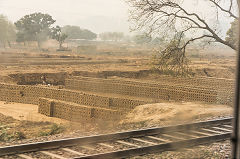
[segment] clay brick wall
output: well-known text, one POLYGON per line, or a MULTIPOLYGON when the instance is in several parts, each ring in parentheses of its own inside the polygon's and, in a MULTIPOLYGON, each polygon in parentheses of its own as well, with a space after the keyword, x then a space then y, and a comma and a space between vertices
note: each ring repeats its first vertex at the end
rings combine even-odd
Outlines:
POLYGON ((109 102, 110 108, 113 108, 119 110, 123 109, 124 110, 130 110, 135 108, 136 106, 145 104, 150 103, 154 103, 150 101, 150 102, 145 101, 141 100, 133 100, 121 98, 114 97, 116 98, 111 98, 109 102))
POLYGON ((53 117, 53 111, 54 101, 50 99, 44 98, 39 98, 39 103, 38 112, 41 114, 51 117, 53 117))
POLYGON ((116 115, 115 113, 120 111, 124 109, 131 109, 138 105, 145 104, 150 102, 135 100, 137 99, 129 99, 117 97, 109 97, 91 94, 81 92, 72 90, 60 89, 52 88, 48 87, 30 86, 17 85, 9 84, 0 84, 0 100, 5 101, 39 105, 39 113, 43 114, 47 116, 53 116, 57 117, 62 118, 61 115, 67 112, 71 114, 75 117, 67 117, 65 115, 64 119, 75 120, 69 118, 78 118, 77 116, 82 113, 81 117, 89 118, 89 111, 92 116, 99 118, 109 118, 109 116, 99 117, 102 115, 116 115), (53 102, 50 101, 54 99, 54 106, 52 106, 53 102), (81 105, 81 107, 77 107, 76 105, 81 105), (56 102, 59 100, 60 102, 56 102))
POLYGON ((176 77, 178 78, 174 77, 165 75, 162 75, 161 78, 157 78, 158 82, 165 83, 169 83, 183 85, 194 86, 198 86, 202 88, 206 88, 213 87, 213 88, 220 87, 229 87, 234 86, 234 80, 232 79, 217 78, 211 77, 176 77))
POLYGON ((110 98, 101 96, 89 94, 84 93, 75 91, 61 89, 57 89, 45 87, 31 86, 27 86, 7 84, 0 84, 0 100, 4 101, 15 102, 30 104, 38 104, 39 100, 38 98, 41 97, 59 100, 67 101, 80 104, 94 106, 105 107, 109 107, 109 99, 110 98))
POLYGON ((35 98, 42 97, 57 99, 62 100, 79 103, 79 104, 83 104, 107 107, 109 106, 109 99, 110 98, 101 96, 84 93, 76 91, 70 90, 61 89, 45 88, 35 86, 29 87, 31 86, 20 86, 16 85, 0 84, 1 99, 3 100, 24 102, 25 104, 24 100, 26 97, 27 101, 26 102, 30 103, 37 104, 38 100, 35 98))
POLYGON ((43 82, 44 81, 40 78, 45 75, 46 81, 49 84, 60 85, 64 85, 64 81, 67 76, 67 73, 63 72, 59 72, 61 73, 26 73, 22 74, 23 73, 12 74, 8 75, 13 78, 16 83, 22 85, 29 85, 42 84, 43 82))
MULTIPOLYGON (((145 81, 133 79, 125 79, 121 78, 111 79, 101 79, 107 81, 110 83, 118 83, 127 84, 138 85, 140 81, 141 84, 146 83, 148 86, 151 85, 155 87, 158 85, 170 87, 168 86, 172 86, 172 88, 175 88, 177 86, 191 87, 193 86, 197 88, 205 89, 214 88, 214 89, 219 88, 233 88, 234 86, 234 80, 230 79, 216 78, 208 77, 197 77, 195 78, 191 77, 185 78, 187 77, 177 77, 167 76, 161 75, 157 80, 157 82, 149 81, 145 80, 145 81)), ((86 80, 93 82, 93 81, 98 82, 99 82, 99 78, 93 78, 78 76, 72 76, 72 77, 68 79, 82 80, 86 80)))
POLYGON ((60 89, 49 87, 45 87, 21 85, 5 84, 0 83, 0 100, 3 101, 14 102, 39 105, 39 113, 43 114, 47 116, 52 116, 73 121, 91 121, 95 119, 111 119, 120 115, 126 110, 130 110, 139 105, 150 103, 158 102, 159 99, 165 100, 184 101, 201 101, 209 103, 231 104, 233 101, 233 88, 234 84, 233 80, 206 78, 175 78, 169 76, 159 80, 160 82, 141 81, 125 79, 107 79, 83 77, 73 77, 70 79, 66 79, 65 83, 67 89, 60 89), (85 93, 88 92, 92 92, 107 93, 104 95, 99 95, 91 93, 85 93), (113 94, 122 95, 118 97, 113 94), (106 95, 109 92, 111 96, 106 95), (142 100, 138 100, 140 96, 142 100))
POLYGON ((81 105, 74 103, 57 100, 54 100, 46 98, 40 98, 39 101, 39 113, 49 116, 49 112, 52 112, 51 116, 54 117, 60 118, 72 121, 84 121, 91 122, 97 119, 98 120, 102 120, 100 119, 107 120, 111 120, 117 118, 118 118, 124 113, 122 112, 123 111, 104 108, 96 107, 81 105))
POLYGON ((76 90, 95 92, 109 93, 125 95, 132 96, 147 98, 181 101, 201 101, 211 103, 224 102, 220 100, 217 100, 218 92, 215 90, 204 88, 197 88, 188 86, 176 85, 170 85, 159 83, 152 83, 148 82, 148 83, 144 82, 128 80, 116 79, 104 79, 98 78, 78 77, 74 77, 71 79, 65 79, 66 88, 76 90))

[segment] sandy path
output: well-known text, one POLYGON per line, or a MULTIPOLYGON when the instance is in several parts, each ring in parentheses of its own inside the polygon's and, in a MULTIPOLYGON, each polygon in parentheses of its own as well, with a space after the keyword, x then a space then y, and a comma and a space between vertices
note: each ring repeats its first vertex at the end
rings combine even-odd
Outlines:
POLYGON ((46 121, 56 123, 67 123, 68 121, 61 119, 52 117, 48 117, 44 115, 38 113, 38 107, 39 106, 30 104, 12 103, 8 103, 1 101, 0 102, 0 113, 4 115, 13 117, 14 119, 31 121, 35 121, 37 122, 42 121, 46 121))

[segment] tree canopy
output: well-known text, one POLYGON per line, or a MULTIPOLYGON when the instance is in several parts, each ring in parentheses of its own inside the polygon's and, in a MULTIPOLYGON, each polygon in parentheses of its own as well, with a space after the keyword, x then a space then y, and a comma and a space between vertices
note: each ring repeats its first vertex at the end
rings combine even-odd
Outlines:
POLYGON ((38 43, 39 48, 40 46, 41 42, 46 40, 50 35, 50 29, 51 25, 55 23, 55 20, 53 20, 52 16, 48 15, 50 14, 37 13, 33 13, 33 14, 26 15, 16 22, 15 23, 16 27, 18 31, 17 34, 17 40, 18 42, 33 41, 37 41, 38 43))
POLYGON ((97 34, 92 32, 91 31, 86 29, 82 29, 78 26, 74 26, 66 25, 68 26, 64 26, 62 29, 62 32, 66 34, 67 36, 68 34, 68 39, 81 39, 92 40, 97 38, 97 34))
POLYGON ((11 46, 10 42, 13 41, 15 41, 16 37, 16 31, 15 27, 5 16, 1 15, 0 16, 0 43, 5 46, 7 42, 10 47, 11 47, 11 46))
POLYGON ((62 45, 67 37, 68 37, 64 32, 63 34, 60 26, 55 26, 57 27, 52 28, 52 33, 51 31, 52 39, 53 39, 57 40, 59 44, 59 49, 62 49, 62 45))
POLYGON ((226 40, 227 41, 231 44, 236 48, 237 48, 238 36, 238 21, 236 18, 231 24, 231 28, 229 29, 227 33, 226 40))

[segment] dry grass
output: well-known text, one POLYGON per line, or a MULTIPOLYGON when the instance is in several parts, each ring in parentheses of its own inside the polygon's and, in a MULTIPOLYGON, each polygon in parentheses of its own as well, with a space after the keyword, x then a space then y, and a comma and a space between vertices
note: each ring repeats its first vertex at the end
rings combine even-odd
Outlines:
POLYGON ((0 142, 6 142, 18 140, 25 139, 33 138, 41 136, 52 135, 61 133, 65 131, 64 126, 59 125, 54 123, 48 122, 37 122, 21 120, 17 120, 11 117, 0 114, 0 142))

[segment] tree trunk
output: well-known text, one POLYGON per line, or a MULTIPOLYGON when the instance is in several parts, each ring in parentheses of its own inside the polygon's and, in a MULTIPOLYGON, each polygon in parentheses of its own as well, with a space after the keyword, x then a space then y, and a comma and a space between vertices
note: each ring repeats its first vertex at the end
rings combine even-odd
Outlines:
POLYGON ((42 42, 38 41, 37 40, 38 48, 41 49, 41 43, 42 42))
POLYGON ((12 42, 8 41, 8 44, 11 49, 11 43, 12 42))
POLYGON ((59 48, 61 51, 62 47, 62 42, 59 42, 59 48))

